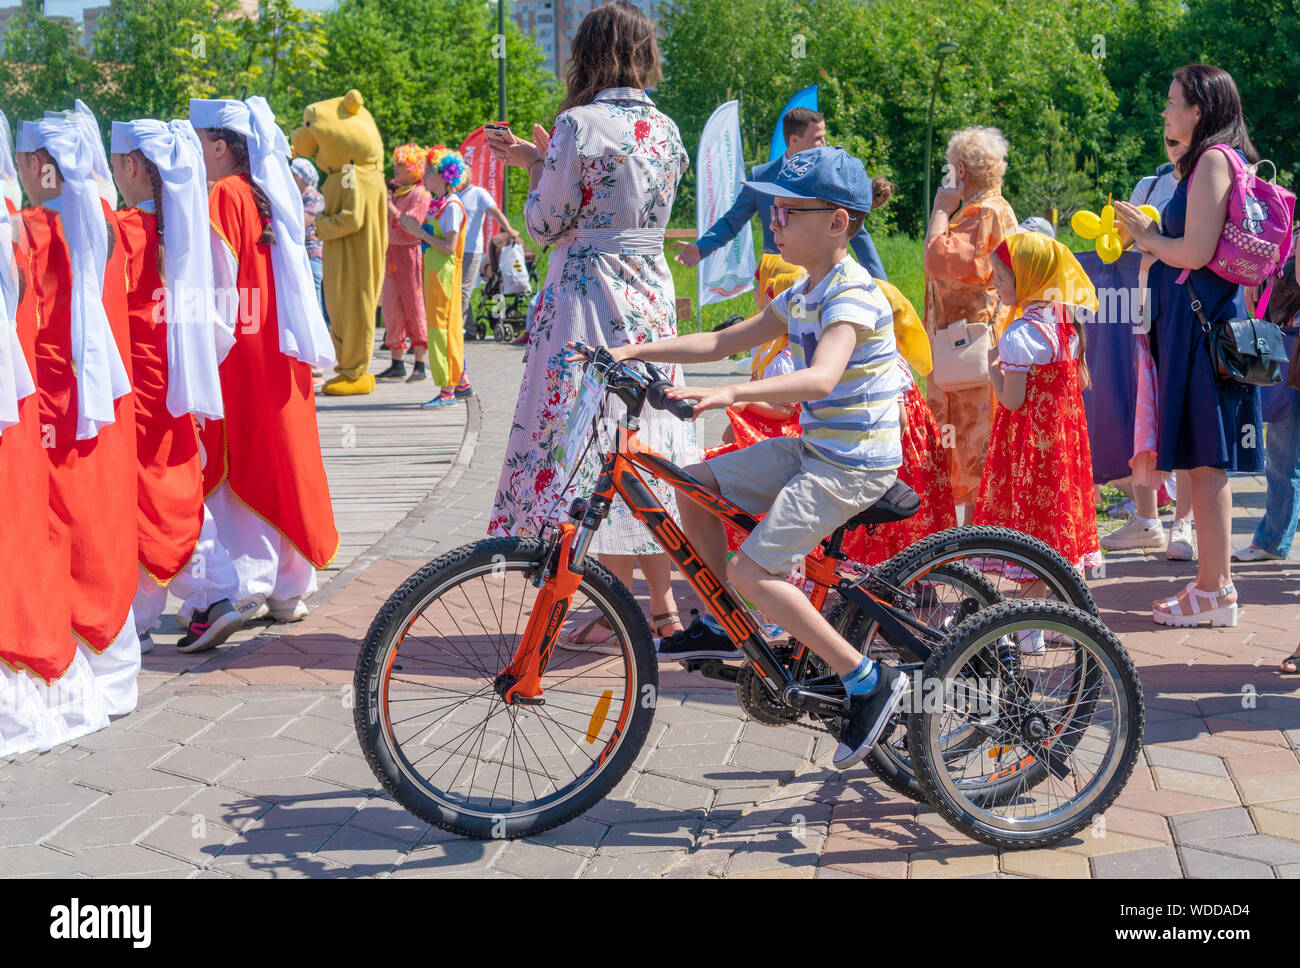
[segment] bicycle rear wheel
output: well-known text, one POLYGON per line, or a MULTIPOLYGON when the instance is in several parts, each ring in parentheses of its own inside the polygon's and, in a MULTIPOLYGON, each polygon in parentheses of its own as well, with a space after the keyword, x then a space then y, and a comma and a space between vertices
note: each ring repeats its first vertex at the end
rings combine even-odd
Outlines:
POLYGON ((1116 799, 1133 770, 1141 743, 1144 720, 1143 699, 1135 667, 1120 642, 1098 619, 1070 605, 1041 601, 1005 602, 967 618, 930 657, 923 672, 928 694, 912 701, 907 730, 912 764, 927 800, 958 830, 977 840, 1005 849, 1050 846, 1085 826, 1116 799), (1022 655, 1019 644, 1024 634, 1042 632, 1048 645, 1040 654, 1022 655), (951 738, 964 733, 969 739, 956 751, 951 738))
POLYGON ((631 766, 647 735, 657 695, 657 668, 649 628, 631 593, 593 558, 588 558, 561 635, 601 615, 612 628, 605 642, 577 649, 555 648, 544 675, 542 705, 506 705, 493 684, 515 654, 539 590, 531 581, 545 560, 547 548, 535 539, 490 539, 459 548, 424 566, 395 591, 372 622, 357 663, 355 722, 361 747, 377 778, 399 803, 421 819, 462 835, 479 838, 516 838, 544 831, 576 817, 605 796, 631 766))
MULTIPOLYGON (((1040 540, 1011 529, 985 526, 950 529, 927 537, 874 568, 875 577, 910 594, 917 602, 911 613, 913 617, 934 629, 950 629, 974 613, 1009 599, 1016 599, 1035 582, 1042 582, 1037 589, 1050 600, 1064 601, 1096 616, 1098 606, 1079 573, 1060 554, 1040 540)), ((868 767, 892 789, 921 803, 928 799, 912 766, 906 727, 906 713, 900 712, 867 758, 868 767)), ((917 663, 922 657, 903 655, 880 635, 877 622, 852 607, 839 615, 838 631, 863 654, 891 665, 917 663)), ((952 735, 945 741, 955 754, 962 749, 963 739, 952 735)), ((984 794, 996 797, 998 787, 989 787, 984 794)))
MULTIPOLYGON (((916 606, 909 611, 913 618, 934 629, 951 629, 971 614, 1003 600, 990 580, 980 572, 960 562, 948 562, 926 569, 923 578, 915 582, 893 581, 894 576, 883 576, 897 587, 903 587, 916 597, 916 606)), ((895 791, 920 802, 925 802, 925 795, 916 779, 908 751, 905 713, 900 711, 867 756, 866 762, 873 773, 895 791)), ((922 665, 924 658, 886 642, 878 633, 878 623, 855 607, 842 608, 843 598, 827 619, 852 646, 877 661, 896 666, 922 665)), ((823 674, 830 670, 818 668, 823 674)))

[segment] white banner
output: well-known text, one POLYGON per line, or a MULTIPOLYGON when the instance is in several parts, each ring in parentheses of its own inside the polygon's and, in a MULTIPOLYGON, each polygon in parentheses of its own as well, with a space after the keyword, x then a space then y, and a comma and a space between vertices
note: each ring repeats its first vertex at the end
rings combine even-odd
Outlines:
MULTIPOLYGON (((734 100, 721 105, 711 116, 705 126, 697 155, 697 232, 702 236, 730 207, 739 193, 745 173, 738 116, 738 101, 734 100)), ((698 268, 699 307, 733 298, 753 288, 756 265, 749 222, 732 241, 700 261, 698 268)))

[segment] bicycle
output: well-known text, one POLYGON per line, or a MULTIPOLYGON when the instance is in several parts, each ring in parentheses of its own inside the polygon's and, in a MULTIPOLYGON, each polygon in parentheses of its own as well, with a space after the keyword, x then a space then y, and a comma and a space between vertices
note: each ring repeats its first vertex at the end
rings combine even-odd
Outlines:
MULTIPOLYGON (((649 628, 631 593, 586 552, 616 494, 669 553, 747 662, 739 670, 712 659, 691 664, 704 674, 734 681, 745 711, 761 722, 788 723, 805 717, 835 732, 846 708, 842 684, 797 642, 769 643, 748 607, 703 562, 639 474, 644 470, 745 533, 757 520, 636 441, 639 418, 646 403, 687 420, 693 406, 664 396, 670 384, 653 365, 616 363, 607 351, 576 345, 574 350, 604 377, 599 393, 617 395, 628 409, 614 446, 601 454, 601 474, 589 498, 574 499, 567 517, 534 538, 496 538, 469 544, 427 564, 399 587, 374 619, 357 661, 355 722, 361 747, 376 776, 400 804, 427 822, 470 837, 514 838, 537 834, 576 817, 604 797, 627 772, 646 738, 657 698, 657 665, 649 628), (557 651, 555 644, 568 615, 584 603, 602 613, 612 630, 605 651, 557 651)), ((939 561, 927 572, 969 592, 958 611, 931 625, 912 614, 927 603, 883 578, 883 566, 858 577, 838 574, 844 528, 905 517, 917 496, 897 483, 890 493, 822 542, 823 555, 803 562, 814 605, 823 608, 833 590, 843 615, 854 614, 908 662, 902 668, 940 686, 937 703, 914 700, 905 715, 909 763, 925 796, 958 830, 984 842, 1013 847, 1044 846, 1076 832, 1117 797, 1134 766, 1142 734, 1143 704, 1135 670, 1121 644, 1095 616, 1064 602, 1001 601, 986 579, 960 560, 939 561), (1037 629, 1050 636, 1052 667, 1044 672, 1020 654, 1020 635, 1037 629)), ((1040 550, 1027 536, 996 528, 1003 548, 1026 563, 1039 560, 1040 550)), ((989 546, 988 534, 965 547, 989 546)))

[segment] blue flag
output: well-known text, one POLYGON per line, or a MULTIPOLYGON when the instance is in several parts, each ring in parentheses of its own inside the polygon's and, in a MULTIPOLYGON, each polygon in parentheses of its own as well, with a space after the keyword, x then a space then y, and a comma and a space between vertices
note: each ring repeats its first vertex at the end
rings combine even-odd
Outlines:
POLYGON ((785 114, 792 109, 801 107, 817 110, 817 95, 818 85, 814 84, 801 90, 793 96, 785 106, 777 120, 773 135, 768 161, 774 160, 784 155, 786 150, 786 143, 784 135, 782 122, 785 114))

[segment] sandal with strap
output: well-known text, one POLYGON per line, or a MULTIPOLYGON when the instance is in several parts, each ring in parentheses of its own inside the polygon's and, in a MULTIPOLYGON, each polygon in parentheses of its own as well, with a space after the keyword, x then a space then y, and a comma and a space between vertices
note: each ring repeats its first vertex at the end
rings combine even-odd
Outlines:
POLYGON ((663 638, 670 637, 674 632, 663 633, 662 629, 666 626, 676 625, 680 626, 682 625, 679 613, 673 611, 670 612, 652 615, 650 623, 654 637, 659 638, 663 638))
POLYGON ((616 641, 613 631, 606 621, 603 615, 598 615, 593 619, 575 630, 562 632, 557 639, 557 647, 570 651, 616 655, 623 651, 616 641))
POLYGON ((1212 627, 1236 627, 1238 614, 1238 601, 1222 602, 1221 599, 1236 592, 1232 582, 1220 589, 1208 591, 1198 588, 1193 579, 1178 596, 1153 602, 1152 617, 1156 624, 1173 627, 1197 627, 1201 622, 1208 621, 1212 627))

